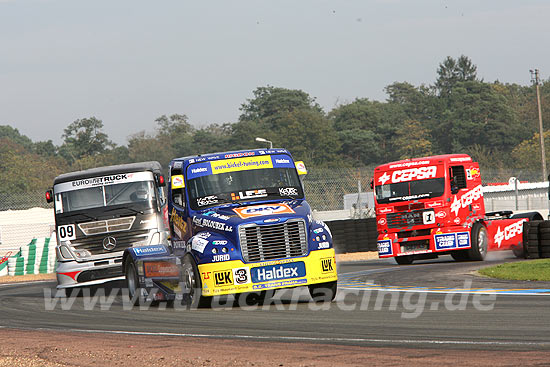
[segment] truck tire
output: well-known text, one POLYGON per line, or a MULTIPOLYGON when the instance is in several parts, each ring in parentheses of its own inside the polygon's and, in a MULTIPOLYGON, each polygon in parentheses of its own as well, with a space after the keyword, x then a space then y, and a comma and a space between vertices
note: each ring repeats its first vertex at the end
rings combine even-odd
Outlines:
POLYGON ((314 302, 321 303, 326 303, 331 302, 335 298, 337 290, 337 281, 333 281, 329 282, 309 285, 308 284, 309 292, 314 302))
POLYGON ((202 296, 202 283, 196 262, 190 255, 186 255, 182 262, 182 282, 189 293, 185 294, 187 303, 191 308, 202 308, 211 306, 212 297, 202 296))
POLYGON ((413 255, 406 255, 404 256, 396 256, 395 259, 396 263, 400 265, 408 265, 412 264, 414 259, 413 255))
POLYGON ((130 301, 131 305, 139 305, 140 303, 141 294, 139 285, 139 281, 136 266, 133 261, 129 260, 126 264, 125 269, 125 276, 126 286, 128 290, 128 294, 130 301))
POLYGON ((469 258, 468 250, 460 250, 456 251, 452 251, 451 254, 452 257, 455 261, 460 262, 467 261, 471 258, 469 258))
POLYGON ((468 253, 470 260, 477 261, 483 261, 487 255, 488 245, 488 241, 487 230, 482 224, 478 223, 474 223, 471 232, 471 249, 468 250, 468 253))

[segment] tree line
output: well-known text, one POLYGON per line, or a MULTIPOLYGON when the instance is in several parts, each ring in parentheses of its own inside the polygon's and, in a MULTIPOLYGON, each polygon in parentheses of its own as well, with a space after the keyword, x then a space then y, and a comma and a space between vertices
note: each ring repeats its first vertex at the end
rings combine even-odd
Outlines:
MULTIPOLYGON (((241 113, 237 122, 194 127, 185 114, 164 115, 156 118, 154 132, 139 131, 130 136, 126 145, 116 145, 103 130, 103 122, 94 116, 71 122, 62 133, 63 143, 58 146, 49 141, 34 142, 9 125, 0 126, 0 195, 43 190, 50 186, 56 174, 107 165, 150 160, 157 160, 166 167, 171 158, 220 151, 256 148, 266 145, 254 141, 255 137, 262 137, 274 142, 274 146, 288 148, 297 160, 304 160, 308 167, 356 167, 369 166, 406 158, 447 153, 468 153, 486 169, 540 167, 540 154, 535 87, 499 82, 487 82, 477 77, 477 68, 468 57, 463 55, 457 58, 448 57, 439 64, 435 84, 415 86, 407 82, 395 82, 385 87, 387 100, 383 102, 360 98, 337 105, 331 111, 325 112, 314 98, 304 91, 271 86, 262 86, 253 91, 253 98, 246 100, 240 107, 241 113)), ((544 121, 550 124, 550 79, 540 85, 544 121)), ((549 145, 550 131, 543 134, 549 145)))

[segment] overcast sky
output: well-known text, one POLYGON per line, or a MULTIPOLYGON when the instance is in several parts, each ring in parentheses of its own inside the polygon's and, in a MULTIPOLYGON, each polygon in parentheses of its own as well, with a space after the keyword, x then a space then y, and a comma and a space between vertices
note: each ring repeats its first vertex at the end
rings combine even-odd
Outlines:
POLYGON ((550 75, 550 0, 474 0, 470 1, 402 0, 347 0, 343 1, 281 0, 186 1, 182 0, 0 0, 0 125, 11 125, 35 141, 51 139, 60 145, 63 129, 74 120, 94 116, 103 121, 105 131, 117 144, 126 144, 129 135, 142 130, 153 132, 156 118, 164 114, 186 114, 194 126, 237 121, 240 107, 258 86, 270 85, 303 90, 316 99, 328 113, 337 103, 352 102, 356 97, 384 101, 384 87, 396 81, 406 81, 416 85, 434 83, 439 63, 447 56, 467 55, 478 66, 478 76, 487 81, 497 80, 525 85, 530 83, 529 69, 538 67, 544 80, 550 75))

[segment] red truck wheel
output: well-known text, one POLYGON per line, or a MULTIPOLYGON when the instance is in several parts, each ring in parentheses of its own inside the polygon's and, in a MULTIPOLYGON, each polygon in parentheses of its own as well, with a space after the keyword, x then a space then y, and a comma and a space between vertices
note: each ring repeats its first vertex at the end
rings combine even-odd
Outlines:
POLYGON ((470 260, 479 261, 483 261, 487 254, 488 245, 488 241, 487 230, 482 224, 478 223, 474 223, 471 233, 471 248, 468 252, 470 260))

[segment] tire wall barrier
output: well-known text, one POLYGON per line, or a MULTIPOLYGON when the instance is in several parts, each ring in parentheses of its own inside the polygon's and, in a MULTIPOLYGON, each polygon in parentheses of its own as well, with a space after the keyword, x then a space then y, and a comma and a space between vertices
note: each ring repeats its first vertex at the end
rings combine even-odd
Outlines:
POLYGON ((535 259, 542 258, 550 258, 550 220, 540 220, 534 221, 524 222, 523 227, 524 249, 525 258, 535 259))
POLYGON ((378 235, 376 227, 376 218, 367 218, 365 219, 355 219, 328 221, 325 222, 331 230, 334 246, 336 253, 364 252, 367 251, 377 251, 377 239, 378 235))
POLYGON ((16 275, 35 274, 54 273, 56 264, 56 252, 55 254, 56 242, 55 235, 49 238, 35 238, 28 244, 21 247, 15 255, 0 260, 4 260, 0 265, 0 276, 4 276, 8 275, 12 276, 16 275))

